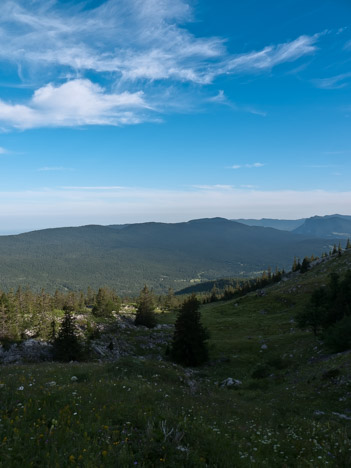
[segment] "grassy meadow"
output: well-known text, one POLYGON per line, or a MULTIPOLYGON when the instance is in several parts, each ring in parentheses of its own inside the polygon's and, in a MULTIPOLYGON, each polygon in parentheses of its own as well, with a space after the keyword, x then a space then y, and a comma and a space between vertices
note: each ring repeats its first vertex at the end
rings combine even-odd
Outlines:
MULTIPOLYGON (((327 282, 327 276, 333 269, 340 272, 350 267, 350 254, 317 266, 304 275, 295 274, 289 280, 266 289, 263 297, 253 293, 237 300, 209 304, 201 307, 203 321, 212 334, 209 343, 211 361, 199 369, 186 369, 161 358, 152 349, 138 348, 138 354, 112 362, 73 363, 69 364, 50 363, 4 366, 0 368, 0 467, 135 467, 271 467, 351 467, 351 353, 329 354, 310 331, 297 329, 294 317, 308 302, 309 294, 315 287, 327 282), (229 377, 242 381, 238 386, 221 386, 221 382, 229 377)), ((137 329, 116 329, 122 338, 135 344, 151 332, 137 329)), ((158 323, 171 324, 175 322, 175 312, 158 314, 158 323)))

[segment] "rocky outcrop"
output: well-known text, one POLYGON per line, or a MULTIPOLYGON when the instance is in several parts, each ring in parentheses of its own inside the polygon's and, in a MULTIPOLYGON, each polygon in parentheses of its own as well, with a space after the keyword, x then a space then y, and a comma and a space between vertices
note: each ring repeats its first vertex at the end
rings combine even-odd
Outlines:
POLYGON ((21 363, 30 362, 35 362, 48 361, 52 360, 53 354, 53 349, 52 345, 44 341, 38 341, 33 339, 29 339, 24 341, 20 343, 14 343, 5 347, 0 344, 0 363, 3 364, 21 363))

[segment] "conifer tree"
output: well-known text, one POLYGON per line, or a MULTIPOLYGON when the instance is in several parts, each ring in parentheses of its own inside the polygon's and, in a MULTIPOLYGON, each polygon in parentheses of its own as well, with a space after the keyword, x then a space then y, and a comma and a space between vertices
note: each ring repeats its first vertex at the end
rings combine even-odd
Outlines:
POLYGON ((173 288, 170 287, 168 290, 164 305, 166 310, 171 310, 175 307, 176 303, 176 299, 175 297, 173 288))
POLYGON ((310 262, 308 258, 306 256, 303 260, 300 270, 300 273, 304 273, 307 272, 310 267, 310 262))
POLYGON ((156 321, 154 310, 155 309, 154 302, 153 294, 149 290, 146 285, 145 285, 139 295, 137 309, 135 321, 135 325, 142 325, 151 328, 155 327, 156 321))
POLYGON ((351 249, 351 243, 349 238, 348 237, 347 243, 345 249, 351 249))
POLYGON ((82 356, 82 349, 81 344, 77 335, 77 330, 75 322, 72 313, 72 308, 68 306, 65 306, 65 314, 59 331, 53 343, 54 347, 54 359, 60 361, 64 362, 75 361, 79 361, 82 356))
POLYGON ((210 299, 209 302, 215 302, 219 300, 218 293, 217 283, 215 282, 212 288, 211 293, 210 299))
POLYGON ((178 363, 187 366, 199 366, 208 360, 208 351, 207 342, 209 335, 207 331, 203 326, 201 322, 201 316, 199 310, 200 304, 194 294, 186 300, 185 300, 180 310, 175 324, 175 328, 170 355, 173 360, 178 363))
POLYGON ((342 251, 341 244, 339 241, 338 248, 338 256, 341 256, 342 255, 342 251))

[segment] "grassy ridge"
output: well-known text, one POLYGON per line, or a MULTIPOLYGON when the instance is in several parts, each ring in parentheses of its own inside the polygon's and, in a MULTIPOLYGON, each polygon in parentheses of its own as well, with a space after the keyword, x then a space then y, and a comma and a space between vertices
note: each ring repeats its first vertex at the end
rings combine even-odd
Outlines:
MULTIPOLYGON (((267 288, 265 297, 252 293, 236 301, 213 303, 202 307, 203 322, 211 331, 210 350, 212 363, 197 370, 186 369, 148 355, 148 350, 143 351, 144 355, 124 358, 114 363, 50 364, 6 367, 1 369, 0 404, 0 466, 50 466, 113 467, 117 466, 242 467, 262 466, 273 467, 347 467, 351 465, 351 369, 350 354, 329 355, 311 333, 297 328, 293 318, 308 302, 310 290, 326 282, 331 271, 344 271, 350 267, 350 253, 317 266, 304 275, 296 274, 290 280, 267 288), (221 387, 220 382, 229 377, 241 380, 239 387, 221 387)), ((121 338, 136 342, 145 330, 119 330, 121 338)), ((175 314, 159 314, 160 323, 174 323, 175 314)))

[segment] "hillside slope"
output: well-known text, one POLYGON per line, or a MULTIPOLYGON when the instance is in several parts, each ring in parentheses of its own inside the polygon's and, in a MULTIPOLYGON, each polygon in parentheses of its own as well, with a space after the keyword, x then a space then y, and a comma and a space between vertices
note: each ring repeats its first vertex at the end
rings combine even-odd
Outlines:
POLYGON ((277 219, 265 218, 260 219, 235 219, 233 220, 249 226, 272 227, 271 228, 287 231, 292 231, 303 224, 305 220, 305 218, 294 220, 277 219))
POLYGON ((129 356, 108 362, 8 366, 1 369, 0 394, 0 466, 12 467, 34 465, 58 466, 109 467, 121 466, 162 467, 216 467, 220 468, 277 467, 349 467, 351 463, 351 353, 330 354, 310 331, 297 328, 294 316, 306 306, 312 290, 326 283, 331 272, 342 274, 351 268, 351 250, 339 257, 334 256, 320 262, 305 274, 293 273, 286 280, 265 289, 264 295, 253 292, 237 300, 209 304, 201 307, 202 320, 210 332, 210 363, 198 369, 184 368, 165 360, 166 343, 155 336, 161 333, 170 342, 176 314, 172 312, 157 315, 162 328, 151 330, 117 326, 107 332, 119 341, 127 341, 133 349, 129 356))
POLYGON ((310 218, 306 219, 304 223, 300 226, 293 230, 294 233, 311 236, 325 238, 329 238, 346 239, 351 237, 351 217, 349 217, 338 215, 329 216, 321 217, 317 216, 310 218))
POLYGON ((36 231, 14 236, 0 236, 0 288, 16 288, 19 284, 37 289, 43 288, 49 291, 56 289, 86 289, 89 285, 95 288, 104 285, 114 288, 121 294, 136 294, 146 282, 157 291, 166 291, 170 285, 176 290, 191 284, 191 282, 227 276, 252 275, 270 266, 284 268, 290 267, 294 256, 317 255, 330 249, 331 241, 313 238, 269 228, 252 227, 220 218, 214 218, 174 224, 150 223, 129 225, 118 228, 92 225, 75 228, 65 228, 36 231))

